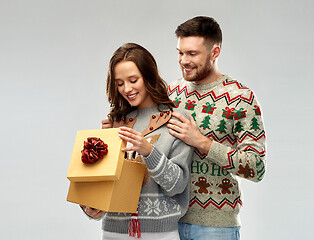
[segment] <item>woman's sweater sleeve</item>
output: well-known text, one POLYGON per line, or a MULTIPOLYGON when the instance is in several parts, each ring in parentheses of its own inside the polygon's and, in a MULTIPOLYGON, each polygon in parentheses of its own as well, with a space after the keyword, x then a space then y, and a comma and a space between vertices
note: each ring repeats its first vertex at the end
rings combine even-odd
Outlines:
POLYGON ((179 194, 183 192, 189 183, 190 167, 193 152, 193 148, 187 145, 182 141, 176 138, 173 143, 170 151, 167 157, 162 153, 155 147, 149 156, 143 157, 150 175, 154 180, 155 182, 159 184, 164 191, 165 195, 169 196, 173 196, 179 194))

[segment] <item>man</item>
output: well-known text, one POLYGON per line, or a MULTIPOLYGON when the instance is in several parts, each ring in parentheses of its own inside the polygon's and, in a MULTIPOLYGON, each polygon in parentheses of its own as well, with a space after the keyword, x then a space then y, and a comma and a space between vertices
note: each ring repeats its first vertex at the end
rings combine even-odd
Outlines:
POLYGON ((195 148, 191 169, 191 191, 189 208, 187 214, 180 220, 179 227, 180 238, 200 240, 207 239, 213 240, 218 239, 226 240, 240 239, 240 226, 239 213, 242 203, 240 184, 240 178, 258 182, 264 178, 266 164, 265 135, 260 106, 252 91, 237 81, 219 72, 217 62, 221 50, 222 34, 219 24, 212 18, 206 17, 195 17, 178 26, 176 30, 178 57, 179 64, 184 78, 169 84, 169 95, 177 107, 185 109, 190 113, 190 120, 177 113, 172 114, 182 122, 175 120, 170 120, 168 126, 170 133, 195 148))

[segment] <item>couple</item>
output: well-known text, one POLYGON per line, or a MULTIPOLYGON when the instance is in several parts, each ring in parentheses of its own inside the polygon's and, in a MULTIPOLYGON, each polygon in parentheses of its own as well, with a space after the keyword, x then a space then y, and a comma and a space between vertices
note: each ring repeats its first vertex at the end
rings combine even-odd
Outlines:
POLYGON ((103 218, 103 239, 129 239, 131 235, 145 239, 192 239, 196 240, 211 239, 231 240, 240 239, 240 226, 239 213, 242 203, 240 184, 241 177, 256 182, 263 180, 266 165, 265 136, 260 106, 252 91, 235 80, 219 72, 217 64, 222 42, 222 34, 218 23, 211 17, 195 17, 179 25, 176 30, 178 59, 184 78, 169 84, 167 93, 167 86, 158 73, 157 65, 153 57, 145 48, 133 43, 126 44, 117 49, 110 61, 107 82, 107 94, 111 109, 107 119, 102 121, 102 128, 120 127, 120 137, 128 142, 125 152, 136 152, 147 167, 146 179, 141 192, 137 214, 105 213, 99 210, 81 206, 85 213, 91 218, 103 218), (132 227, 132 220, 139 221, 139 227, 134 231, 132 227))

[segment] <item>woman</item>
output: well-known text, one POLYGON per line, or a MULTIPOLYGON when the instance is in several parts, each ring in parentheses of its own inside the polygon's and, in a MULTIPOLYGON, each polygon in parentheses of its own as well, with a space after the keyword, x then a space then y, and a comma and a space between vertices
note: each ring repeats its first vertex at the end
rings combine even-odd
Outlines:
MULTIPOLYGON (((143 161, 146 165, 148 172, 142 188, 138 206, 137 214, 119 213, 104 213, 102 228, 104 230, 103 239, 128 239, 132 236, 142 237, 144 239, 179 239, 177 222, 185 213, 188 207, 188 200, 189 190, 188 186, 190 161, 193 149, 180 140, 169 134, 166 123, 171 116, 174 105, 167 95, 167 86, 158 73, 157 65, 153 57, 145 48, 133 43, 128 43, 117 49, 110 60, 107 82, 107 90, 108 100, 111 105, 111 110, 108 116, 112 123, 113 127, 120 127, 119 135, 124 140, 128 142, 127 147, 122 150, 126 152, 126 158, 132 160, 143 161), (131 221, 139 221, 139 227, 134 229, 131 221)), ((101 217, 103 212, 84 207, 85 212, 92 217, 101 217)), ((180 113, 188 117, 187 113, 180 111, 180 113)))

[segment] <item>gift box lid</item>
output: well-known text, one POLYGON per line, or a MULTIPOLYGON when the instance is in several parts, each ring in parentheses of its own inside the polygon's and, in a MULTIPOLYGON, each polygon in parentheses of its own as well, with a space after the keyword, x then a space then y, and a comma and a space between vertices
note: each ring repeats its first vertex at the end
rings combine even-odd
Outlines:
POLYGON ((125 140, 124 142, 118 135, 119 128, 112 128, 110 129, 84 130, 77 131, 77 133, 75 141, 72 155, 67 175, 67 178, 72 182, 89 182, 106 181, 119 180, 124 160, 124 153, 120 150, 126 146, 125 140), (84 147, 84 143, 87 139, 92 137, 97 138, 103 141, 103 143, 108 145, 107 147, 108 151, 105 156, 94 163, 83 163, 82 158, 82 151, 84 147))

